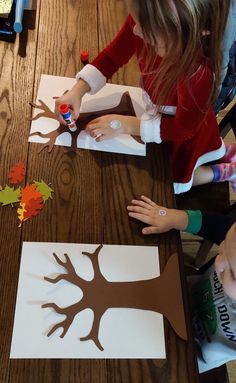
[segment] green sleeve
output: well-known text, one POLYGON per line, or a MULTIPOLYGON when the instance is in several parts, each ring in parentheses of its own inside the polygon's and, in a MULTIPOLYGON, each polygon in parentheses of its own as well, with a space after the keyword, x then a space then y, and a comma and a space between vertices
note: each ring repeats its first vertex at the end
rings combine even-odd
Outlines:
POLYGON ((200 231, 202 224, 202 214, 200 210, 192 211, 194 210, 186 210, 186 212, 188 216, 188 225, 185 230, 185 232, 188 232, 194 234, 198 234, 199 230, 200 231))

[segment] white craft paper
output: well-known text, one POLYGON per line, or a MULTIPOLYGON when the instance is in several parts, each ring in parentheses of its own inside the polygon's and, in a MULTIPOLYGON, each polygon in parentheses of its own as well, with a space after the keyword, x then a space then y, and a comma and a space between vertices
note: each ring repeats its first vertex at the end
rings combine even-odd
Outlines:
MULTIPOLYGON (((94 252, 98 245, 57 243, 23 242, 14 324, 11 347, 10 358, 127 358, 166 358, 163 319, 161 314, 149 311, 127 308, 111 308, 106 311, 100 323, 99 338, 105 351, 100 351, 92 341, 80 341, 80 337, 87 336, 92 327, 93 313, 89 308, 77 314, 72 324, 64 338, 60 338, 61 328, 57 330, 50 337, 46 336, 52 326, 66 318, 49 308, 41 308, 41 304, 53 302, 62 307, 66 307, 82 299, 82 291, 76 286, 66 281, 61 281, 56 284, 49 283, 43 279, 44 275, 52 278, 61 273, 65 273, 65 269, 56 262, 52 254, 54 252, 64 261, 64 253, 68 254, 79 276, 84 279, 93 280, 93 268, 90 259, 81 253, 83 251, 94 252)), ((108 281, 131 281, 151 279, 160 275, 158 249, 154 247, 104 245, 99 255, 99 263, 101 271, 108 281)))
MULTIPOLYGON (((80 111, 83 113, 98 110, 109 109, 118 105, 120 102, 121 97, 124 92, 129 91, 137 117, 140 117, 144 111, 144 105, 141 88, 124 86, 118 85, 108 84, 95 95, 86 94, 83 99, 80 111)), ((130 136, 124 134, 112 139, 100 142, 96 142, 96 140, 83 131, 78 136, 77 143, 77 147, 83 149, 88 149, 100 151, 146 156, 146 145, 139 143, 130 136)), ((36 103, 41 99, 54 112, 55 104, 54 96, 61 96, 67 90, 71 89, 76 80, 73 78, 45 75, 43 74, 40 81, 36 103)), ((47 133, 57 129, 58 125, 58 121, 41 116, 38 120, 32 121, 30 134, 36 132, 47 133)), ((61 134, 56 140, 55 145, 71 146, 71 136, 68 128, 68 133, 61 134)), ((29 142, 45 143, 50 139, 37 136, 33 136, 28 139, 29 142)), ((33 114, 34 116, 43 111, 35 107, 33 114)))

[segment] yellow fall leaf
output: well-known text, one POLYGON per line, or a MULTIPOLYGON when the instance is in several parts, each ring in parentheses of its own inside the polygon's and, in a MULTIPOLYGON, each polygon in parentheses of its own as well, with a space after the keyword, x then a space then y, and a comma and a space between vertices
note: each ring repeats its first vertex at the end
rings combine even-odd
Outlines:
POLYGON ((20 223, 18 227, 21 227, 22 223, 24 219, 24 214, 26 210, 25 207, 26 204, 21 202, 20 201, 20 206, 17 210, 18 217, 20 221, 20 223))

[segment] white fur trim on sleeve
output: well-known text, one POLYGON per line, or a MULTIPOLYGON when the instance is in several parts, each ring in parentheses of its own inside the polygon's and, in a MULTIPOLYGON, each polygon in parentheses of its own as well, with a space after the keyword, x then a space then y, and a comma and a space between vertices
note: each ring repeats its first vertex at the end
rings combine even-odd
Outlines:
POLYGON ((149 114, 148 113, 144 113, 141 117, 140 131, 141 139, 146 143, 154 142, 158 143, 158 144, 162 142, 160 135, 160 131, 161 117, 157 117, 149 114))
POLYGON ((76 79, 79 80, 80 78, 87 82, 90 87, 91 90, 90 90, 89 94, 94 94, 98 92, 106 83, 106 77, 94 66, 90 64, 86 64, 83 69, 76 74, 76 79))

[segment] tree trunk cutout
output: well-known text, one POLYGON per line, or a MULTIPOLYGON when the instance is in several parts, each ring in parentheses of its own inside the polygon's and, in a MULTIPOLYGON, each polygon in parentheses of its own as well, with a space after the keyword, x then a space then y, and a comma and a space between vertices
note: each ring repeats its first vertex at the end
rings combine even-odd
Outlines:
MULTIPOLYGON (((68 127, 58 123, 59 125, 57 129, 51 132, 47 133, 35 132, 30 134, 30 137, 34 136, 38 136, 49 139, 46 143, 40 144, 42 145, 39 152, 47 147, 49 152, 51 152, 56 141, 57 137, 66 132, 71 134, 71 147, 66 149, 67 151, 71 151, 75 152, 77 149, 77 139, 80 132, 85 129, 85 127, 88 123, 94 119, 104 115, 113 114, 125 115, 136 116, 135 112, 129 92, 125 92, 122 96, 119 104, 115 107, 109 109, 101 110, 94 111, 86 113, 81 113, 78 118, 76 122, 77 129, 75 132, 71 132, 68 127)), ((29 120, 33 121, 42 117, 44 117, 57 120, 55 113, 51 111, 49 107, 40 99, 38 104, 31 102, 29 103, 33 108, 37 108, 43 111, 29 120)), ((131 135, 138 143, 144 143, 139 136, 135 136, 131 135)))
POLYGON ((70 306, 62 308, 53 303, 42 304, 42 308, 53 308, 57 313, 66 315, 66 319, 54 325, 47 335, 49 336, 59 328, 63 328, 63 332, 60 336, 62 339, 66 334, 76 315, 83 310, 90 307, 94 313, 94 319, 90 333, 85 337, 80 338, 81 341, 93 340, 97 347, 102 351, 104 350, 100 342, 98 337, 101 318, 108 308, 130 308, 154 311, 163 314, 168 320, 175 331, 182 339, 187 340, 187 335, 182 296, 178 259, 177 254, 172 255, 169 259, 163 272, 159 277, 147 280, 132 282, 108 282, 102 274, 100 269, 98 256, 103 246, 101 244, 93 253, 81 252, 90 258, 94 271, 94 277, 92 281, 87 281, 81 278, 77 275, 74 267, 68 255, 64 254, 66 260, 63 262, 54 252, 53 254, 58 264, 64 267, 68 273, 60 274, 54 279, 46 277, 43 278, 50 283, 56 283, 61 280, 65 280, 79 287, 83 292, 83 296, 80 301, 70 306))

